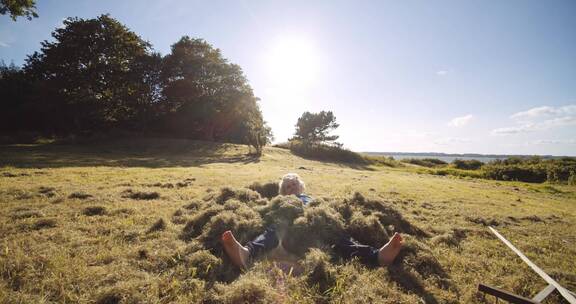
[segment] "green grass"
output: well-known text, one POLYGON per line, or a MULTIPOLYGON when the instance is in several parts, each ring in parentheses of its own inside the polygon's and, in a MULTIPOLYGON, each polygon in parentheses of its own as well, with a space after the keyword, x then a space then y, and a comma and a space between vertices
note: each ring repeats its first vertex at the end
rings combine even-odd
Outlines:
MULTIPOLYGON (((478 283, 483 282, 531 297, 547 284, 488 231, 484 224, 492 224, 534 262, 569 289, 576 290, 576 187, 567 185, 531 184, 427 174, 413 166, 391 167, 386 165, 362 167, 303 159, 284 149, 268 147, 260 160, 247 155, 248 147, 181 140, 132 140, 88 145, 0 145, 0 303, 178 303, 259 301, 297 303, 331 302, 338 303, 386 302, 417 303, 422 297, 429 303, 493 303, 491 298, 483 299, 476 291, 478 283), (262 186, 288 172, 296 172, 304 178, 309 195, 324 199, 317 210, 331 214, 328 208, 339 208, 358 191, 377 206, 387 206, 399 212, 406 221, 424 232, 426 236, 408 235, 407 254, 390 268, 369 269, 356 262, 339 261, 327 250, 311 250, 300 259, 303 273, 287 275, 264 259, 238 277, 221 253, 208 246, 222 227, 205 225, 198 237, 182 238, 187 223, 201 220, 203 212, 214 206, 221 188, 241 189, 259 182, 262 186)), ((236 212, 218 213, 217 219, 246 228, 246 238, 257 229, 259 211, 268 201, 257 202, 247 193, 237 197, 247 203, 225 203, 236 212), (255 221, 241 222, 251 216, 256 216, 255 221)), ((358 202, 351 206, 369 214, 357 213, 344 223, 347 229, 383 231, 377 226, 387 222, 358 202)), ((545 303, 562 303, 556 295, 545 303)))

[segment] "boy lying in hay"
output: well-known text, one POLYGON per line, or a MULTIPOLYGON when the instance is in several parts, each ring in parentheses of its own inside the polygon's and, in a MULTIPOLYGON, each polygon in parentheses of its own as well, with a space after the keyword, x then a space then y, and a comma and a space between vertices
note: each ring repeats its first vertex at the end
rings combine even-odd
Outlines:
MULTIPOLYGON (((302 243, 307 241, 292 238, 288 235, 290 231, 278 231, 277 225, 274 224, 269 226, 265 231, 254 239, 243 246, 238 242, 230 230, 224 232, 221 237, 222 244, 226 252, 233 264, 242 269, 246 269, 250 261, 271 251, 279 247, 290 247, 288 243, 302 243), (279 233, 282 237, 282 240, 279 239, 279 233)), ((386 266, 391 264, 399 253, 403 244, 402 236, 396 232, 385 245, 378 249, 371 246, 361 244, 345 233, 336 227, 318 227, 318 229, 334 229, 338 231, 338 237, 326 240, 327 243, 332 243, 336 253, 346 259, 357 258, 364 263, 371 266, 386 266)), ((293 173, 290 173, 283 176, 279 186, 279 195, 294 195, 298 197, 302 203, 302 206, 307 206, 313 199, 304 193, 305 185, 298 175, 293 173)), ((293 229, 298 229, 300 222, 294 222, 293 229)), ((306 223, 309 227, 311 223, 306 223)))

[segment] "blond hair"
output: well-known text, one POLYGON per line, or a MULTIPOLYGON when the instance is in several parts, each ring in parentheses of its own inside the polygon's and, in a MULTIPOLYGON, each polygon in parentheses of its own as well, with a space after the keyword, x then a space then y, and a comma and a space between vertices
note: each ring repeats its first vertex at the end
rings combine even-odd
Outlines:
POLYGON ((279 195, 298 195, 303 193, 305 189, 305 184, 300 178, 298 174, 294 173, 288 173, 282 177, 282 179, 279 184, 279 195))

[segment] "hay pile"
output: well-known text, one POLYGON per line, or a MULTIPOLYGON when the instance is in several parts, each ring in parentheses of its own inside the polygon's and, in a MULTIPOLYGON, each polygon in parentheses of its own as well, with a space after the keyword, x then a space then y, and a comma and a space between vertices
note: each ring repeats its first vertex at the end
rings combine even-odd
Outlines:
POLYGON ((194 269, 194 279, 200 279, 204 283, 203 301, 209 303, 272 303, 281 301, 296 302, 336 302, 350 300, 356 301, 360 295, 365 295, 366 302, 379 302, 384 300, 414 302, 423 299, 428 303, 436 303, 438 295, 457 294, 450 279, 426 245, 428 234, 408 221, 389 202, 368 199, 358 193, 347 199, 318 199, 304 207, 299 199, 294 196, 276 196, 269 199, 258 193, 273 194, 273 186, 256 184, 250 187, 257 190, 224 188, 217 192, 211 192, 201 201, 193 201, 177 211, 176 217, 188 217, 180 235, 193 248, 186 263, 194 269), (227 230, 232 230, 237 239, 242 243, 252 240, 271 224, 276 225, 284 248, 300 259, 300 267, 304 270, 301 276, 288 275, 274 266, 274 262, 264 259, 257 261, 249 271, 242 275, 229 261, 220 243, 220 235, 227 230), (391 267, 374 269, 361 264, 357 261, 344 261, 332 252, 331 246, 341 235, 350 235, 362 243, 376 247, 383 246, 394 232, 402 232, 407 242, 395 262, 391 267))

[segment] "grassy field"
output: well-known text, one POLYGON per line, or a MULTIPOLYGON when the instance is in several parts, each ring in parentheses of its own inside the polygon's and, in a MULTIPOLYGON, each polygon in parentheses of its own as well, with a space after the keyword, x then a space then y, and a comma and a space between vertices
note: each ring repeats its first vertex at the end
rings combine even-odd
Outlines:
MULTIPOLYGON (((483 298, 476 290, 478 282, 488 283, 531 298, 547 284, 488 231, 487 225, 493 225, 534 262, 570 290, 576 290, 576 186, 506 182, 420 174, 409 168, 359 167, 301 159, 284 149, 268 148, 260 159, 247 156, 248 147, 225 144, 213 144, 181 140, 146 140, 84 145, 0 145, 0 303, 214 303, 218 302, 355 303, 493 303, 493 298, 483 298), (311 250, 302 259, 303 274, 283 273, 268 259, 261 260, 245 273, 235 273, 214 243, 213 233, 219 232, 213 218, 226 219, 220 209, 208 215, 222 195, 221 188, 241 189, 255 182, 264 183, 276 181, 287 172, 297 172, 306 181, 308 194, 320 199, 314 210, 328 213, 349 203, 353 211, 381 220, 370 225, 356 218, 361 228, 380 227, 390 230, 382 215, 387 210, 397 211, 408 224, 406 252, 389 268, 370 269, 355 261, 342 261, 334 258, 329 250, 311 250), (199 222, 200 215, 206 217, 197 234, 186 234, 190 227, 199 222)), ((262 222, 260 216, 273 202, 255 197, 244 198, 239 194, 255 195, 251 191, 238 190, 235 202, 222 202, 232 223, 247 229, 244 238, 254 234, 262 222), (236 220, 251 218, 245 225, 236 220)), ((545 303, 564 303, 555 294, 545 303)), ((341 219, 347 229, 353 226, 353 219, 341 219)), ((384 242, 365 230, 369 241, 384 242)))

